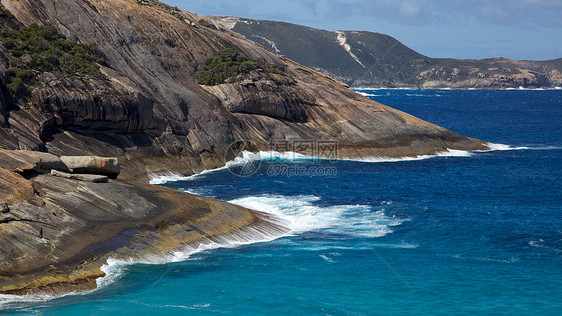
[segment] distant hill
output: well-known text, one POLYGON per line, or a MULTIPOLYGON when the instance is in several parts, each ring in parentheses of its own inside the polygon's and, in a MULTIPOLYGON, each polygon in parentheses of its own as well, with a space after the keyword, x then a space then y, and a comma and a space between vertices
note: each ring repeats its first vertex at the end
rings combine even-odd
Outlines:
POLYGON ((232 17, 210 16, 215 22, 260 44, 268 49, 353 86, 398 87, 449 88, 515 88, 520 87, 533 88, 544 87, 548 88, 562 86, 562 58, 548 61, 520 61, 498 58, 475 60, 440 58, 432 58, 418 53, 404 45, 392 37, 384 34, 362 31, 339 31, 333 32, 282 22, 249 19, 232 17))

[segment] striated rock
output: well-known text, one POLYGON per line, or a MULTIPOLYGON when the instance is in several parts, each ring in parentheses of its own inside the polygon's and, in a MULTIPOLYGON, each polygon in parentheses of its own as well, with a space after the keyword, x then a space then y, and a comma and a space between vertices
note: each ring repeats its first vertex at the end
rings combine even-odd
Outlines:
POLYGON ((35 190, 31 182, 24 178, 19 174, 0 167, 0 202, 2 206, 2 213, 8 213, 10 210, 10 205, 13 205, 23 203, 29 203, 35 205, 42 205, 42 202, 36 194, 35 190))
POLYGON ((140 3, 133 0, 95 1, 62 0, 55 2, 47 0, 3 0, 3 4, 21 24, 55 25, 67 38, 84 43, 95 43, 107 62, 101 69, 107 79, 79 77, 61 78, 55 74, 41 74, 42 83, 34 90, 27 106, 16 109, 6 109, 7 127, 0 129, 0 146, 10 149, 29 149, 46 151, 58 155, 90 155, 119 157, 123 175, 130 178, 145 177, 147 172, 155 173, 173 171, 188 173, 224 165, 228 146, 236 140, 251 139, 257 150, 267 150, 273 140, 334 140, 343 147, 353 147, 380 152, 388 156, 396 154, 415 155, 433 153, 449 148, 466 150, 486 148, 485 144, 411 117, 350 91, 346 85, 267 50, 231 31, 199 25, 200 16, 167 7, 154 1, 140 3), (256 74, 246 82, 207 88, 195 83, 194 73, 204 61, 226 47, 237 49, 243 56, 275 64, 285 71, 287 77, 256 74), (393 144, 399 144, 401 150, 393 150, 393 144), (426 146, 410 145, 426 142, 426 146))
POLYGON ((306 122, 308 118, 307 110, 309 104, 313 104, 315 100, 314 96, 299 87, 294 80, 286 76, 275 74, 261 74, 252 80, 246 80, 239 83, 222 84, 217 86, 207 86, 204 88, 219 98, 224 106, 232 113, 242 113, 262 115, 284 120, 299 122, 306 122))
POLYGON ((48 153, 25 150, 0 150, 0 166, 6 169, 26 174, 39 171, 46 171, 48 172, 52 169, 64 171, 69 171, 68 167, 63 163, 59 157, 48 153))
MULTIPOLYGON (((376 155, 391 157, 431 154, 448 148, 465 150, 486 149, 486 144, 424 121, 366 98, 348 89, 346 85, 276 54, 227 30, 199 25, 199 16, 165 6, 155 1, 118 0, 106 1, 60 0, 3 0, 2 4, 18 19, 9 23, 0 18, 1 26, 12 27, 18 24, 53 25, 69 39, 84 43, 96 43, 108 66, 100 67, 106 78, 90 78, 79 74, 62 78, 55 73, 42 73, 40 82, 25 103, 0 107, 4 120, 0 132, 0 148, 46 151, 50 154, 25 151, 0 151, 0 205, 7 205, 0 218, 0 293, 22 294, 39 290, 65 291, 95 287, 95 279, 104 274, 99 268, 109 256, 117 258, 140 258, 145 255, 160 254, 188 245, 196 247, 202 243, 256 231, 275 237, 287 230, 265 215, 223 202, 137 182, 146 179, 148 173, 172 171, 187 173, 223 166, 226 160, 234 158, 226 149, 236 140, 252 140, 253 150, 267 150, 272 140, 330 140, 338 143, 340 157, 356 157, 376 155), (235 48, 244 56, 275 64, 285 71, 286 77, 257 75, 248 82, 207 89, 194 81, 196 68, 225 47, 235 48), (40 171, 68 169, 82 173, 99 173, 122 178, 102 185, 47 175, 40 171)), ((5 54, 0 54, 0 64, 6 63, 5 54)), ((0 67, 0 78, 5 78, 5 69, 0 67)))
POLYGON ((104 183, 108 182, 108 176, 89 174, 72 174, 63 172, 56 170, 51 170, 51 175, 68 179, 72 179, 82 181, 98 183, 104 183))
MULTIPOLYGON (((185 245, 196 247, 200 244, 233 236, 272 237, 288 232, 286 228, 275 223, 275 219, 264 214, 210 198, 195 196, 168 188, 136 183, 129 183, 117 180, 102 185, 95 183, 53 177, 49 175, 39 175, 26 182, 37 191, 43 204, 31 204, 22 200, 9 205, 9 212, 0 214, 0 294, 23 294, 41 291, 62 292, 95 288, 97 278, 105 275, 100 269, 108 257, 119 259, 140 259, 179 250, 185 245)), ((4 186, 6 178, 0 178, 0 193, 4 186)), ((2 176, 5 169, 0 169, 0 176, 2 176)), ((21 177, 13 172, 13 177, 21 177)))
POLYGON ((120 165, 118 159, 113 157, 107 158, 109 157, 83 156, 61 156, 60 158, 63 163, 74 173, 82 173, 99 174, 106 175, 114 179, 119 175, 120 171, 120 165))

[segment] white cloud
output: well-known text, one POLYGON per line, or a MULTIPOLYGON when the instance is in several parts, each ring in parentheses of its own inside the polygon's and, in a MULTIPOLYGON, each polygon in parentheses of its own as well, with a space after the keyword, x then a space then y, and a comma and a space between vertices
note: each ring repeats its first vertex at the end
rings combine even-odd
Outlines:
POLYGON ((400 13, 407 16, 413 16, 417 15, 420 11, 420 6, 419 8, 418 4, 413 1, 404 1, 400 3, 399 10, 400 13))

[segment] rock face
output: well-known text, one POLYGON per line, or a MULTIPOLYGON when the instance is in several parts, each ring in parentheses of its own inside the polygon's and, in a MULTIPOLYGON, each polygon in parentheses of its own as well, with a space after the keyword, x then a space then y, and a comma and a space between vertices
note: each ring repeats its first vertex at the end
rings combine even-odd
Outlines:
MULTIPOLYGON (((185 245, 196 247, 200 244, 221 238, 228 239, 230 235, 245 236, 249 238, 262 238, 276 236, 288 231, 266 215, 209 198, 194 196, 176 190, 139 183, 129 183, 119 180, 112 180, 107 183, 97 183, 77 180, 73 178, 92 175, 78 175, 68 174, 68 179, 40 173, 28 174, 27 179, 15 172, 0 167, 0 293, 19 294, 41 291, 62 292, 95 288, 95 280, 105 274, 99 269, 107 258, 142 259, 152 255, 160 256, 185 245), (263 234, 250 234, 258 230, 263 234)), ((8 159, 5 150, 0 156, 3 162, 8 159)), ((53 169, 56 174, 65 174, 53 169)))
POLYGON ((83 181, 97 183, 103 183, 108 182, 108 177, 103 175, 89 174, 73 174, 60 171, 52 169, 50 174, 58 177, 83 181))
POLYGON ((81 156, 61 156, 60 159, 66 166, 69 169, 74 173, 82 173, 97 174, 106 175, 111 178, 116 179, 120 172, 120 166, 118 158, 112 157, 81 156))
POLYGON ((209 86, 204 88, 219 98, 222 102, 223 106, 233 113, 241 113, 261 115, 283 120, 295 122, 306 122, 308 118, 307 110, 309 106, 314 104, 315 99, 314 96, 300 88, 293 79, 286 76, 270 74, 272 75, 262 74, 240 83, 224 84, 216 86, 209 86))
POLYGON ((284 55, 302 64, 356 87, 374 86, 379 87, 461 88, 496 88, 541 87, 550 88, 562 86, 562 59, 543 61, 519 61, 502 58, 496 58, 477 60, 464 60, 448 58, 433 58, 419 54, 388 35, 363 31, 340 31, 332 32, 288 23, 231 17, 209 16, 216 23, 241 34, 271 50, 284 55))
POLYGON ((63 171, 69 171, 69 168, 63 163, 59 157, 48 153, 24 150, 0 150, 0 166, 11 171, 14 171, 26 174, 27 173, 31 173, 39 171, 49 171, 52 169, 63 171))
MULTIPOLYGON (((45 289, 63 290, 94 287, 95 279, 104 273, 98 268, 110 256, 120 258, 138 258, 148 254, 161 254, 184 245, 196 246, 205 241, 259 231, 268 236, 275 236, 287 231, 266 215, 223 202, 137 182, 146 179, 147 174, 170 171, 189 173, 224 165, 226 159, 234 158, 226 149, 234 141, 251 140, 255 150, 265 150, 276 140, 330 140, 338 143, 342 157, 375 156, 401 156, 431 154, 448 148, 469 150, 488 148, 482 141, 465 137, 370 100, 350 90, 344 84, 271 52, 233 32, 200 21, 200 17, 151 0, 2 0, 6 10, 0 17, 1 26, 13 28, 34 23, 54 26, 68 38, 86 44, 95 42, 108 65, 100 67, 106 78, 95 78, 79 75, 62 77, 55 73, 42 73, 30 97, 17 104, 10 104, 0 95, 0 150, 0 293, 20 294, 45 289), (226 47, 234 48, 248 58, 264 60, 285 70, 286 77, 260 75, 246 82, 204 88, 195 82, 194 73, 204 61, 226 47), (73 159, 56 157, 86 155, 118 158, 121 169, 120 179, 101 184, 51 176, 46 170, 74 171, 101 170, 114 175, 119 171, 117 163, 96 159, 75 165, 73 159), (38 150, 42 153, 20 150, 38 150)), ((6 85, 8 64, 4 48, 0 46, 0 80, 6 85)))
MULTIPOLYGON (((484 149, 484 144, 422 121, 368 99, 351 91, 343 84, 271 52, 231 31, 199 23, 201 17, 169 7, 154 1, 117 0, 113 1, 43 0, 4 0, 3 5, 18 19, 12 23, 54 25, 68 38, 84 43, 96 43, 108 66, 101 66, 107 79, 78 77, 60 78, 55 74, 44 73, 27 106, 4 106, 6 122, 4 128, 0 128, 0 145, 7 149, 29 149, 46 151, 58 155, 89 155, 120 157, 123 176, 133 178, 151 172, 177 171, 187 173, 223 165, 228 156, 226 150, 231 143, 244 139, 252 140, 258 150, 267 150, 271 141, 307 139, 337 141, 341 147, 360 148, 390 156, 428 154, 448 148, 467 149, 484 149), (243 56, 276 64, 287 73, 289 79, 264 77, 248 82, 216 86, 210 89, 198 85, 194 79, 195 71, 205 60, 226 47, 236 48, 243 56)), ((361 155, 361 151, 354 151, 354 155, 361 155)))

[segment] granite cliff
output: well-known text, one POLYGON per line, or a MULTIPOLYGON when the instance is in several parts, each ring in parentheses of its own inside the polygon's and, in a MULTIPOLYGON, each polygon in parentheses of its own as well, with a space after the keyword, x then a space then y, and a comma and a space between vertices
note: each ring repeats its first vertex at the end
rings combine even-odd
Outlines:
POLYGON ((271 50, 352 86, 361 87, 369 86, 380 87, 456 88, 496 89, 525 87, 530 88, 552 88, 562 86, 562 59, 543 61, 521 61, 502 58, 493 58, 478 60, 466 60, 447 58, 432 58, 418 53, 388 35, 364 31, 339 31, 333 32, 282 22, 258 20, 233 17, 209 16, 217 24, 239 33, 271 50))
MULTIPOLYGON (((9 94, 14 81, 14 61, 4 38, 0 50, 0 79, 2 83, 0 103, 0 191, 2 214, 0 221, 0 292, 20 294, 39 289, 91 288, 101 274, 99 267, 108 256, 129 257, 166 252, 185 245, 196 245, 205 239, 235 235, 246 230, 258 231, 267 236, 283 234, 284 228, 263 214, 211 199, 145 184, 148 174, 174 172, 189 174, 222 165, 234 155, 228 148, 234 141, 251 140, 253 150, 266 150, 274 140, 327 140, 339 142, 339 157, 384 156, 392 157, 431 154, 448 148, 466 150, 487 149, 486 144, 421 120, 368 99, 348 89, 346 85, 266 49, 197 15, 182 11, 153 0, 1 0, 0 20, 3 28, 13 30, 32 25, 52 26, 68 40, 85 45, 95 44, 97 52, 104 62, 97 65, 103 76, 54 70, 40 71, 32 67, 21 77, 34 76, 30 93, 15 100, 9 94), (283 74, 269 74, 257 71, 243 81, 204 86, 197 84, 194 74, 205 61, 224 48, 233 48, 245 57, 277 65, 283 74), (122 168, 120 177, 107 183, 87 183, 72 179, 57 178, 45 173, 61 155, 93 155, 118 157, 122 168)), ((33 52, 15 45, 23 60, 34 61, 33 52)), ((38 38, 36 47, 47 46, 38 38)), ((60 44, 72 46, 60 38, 60 44)))
POLYGON ((88 77, 60 76, 55 73, 41 73, 41 81, 25 104, 13 105, 2 103, 4 123, 0 145, 7 149, 27 149, 47 151, 56 155, 89 154, 120 157, 125 176, 170 170, 190 173, 205 167, 214 167, 224 164, 225 151, 229 144, 240 139, 251 139, 257 149, 266 149, 271 139, 328 139, 338 141, 346 156, 346 148, 362 148, 373 154, 392 156, 427 154, 447 148, 470 149, 482 148, 482 143, 428 123, 368 99, 348 89, 346 85, 273 53, 233 32, 208 26, 201 17, 152 1, 119 0, 115 1, 39 0, 12 1, 4 0, 3 4, 19 24, 53 25, 70 40, 96 44, 108 65, 100 67, 107 79, 88 77), (235 83, 220 85, 210 89, 196 83, 194 73, 204 61, 226 47, 235 48, 244 56, 278 65, 290 76, 290 80, 272 78, 256 79, 254 84, 235 83), (285 117, 272 107, 298 108, 299 118, 285 117), (274 100, 270 109, 264 100, 274 100))

